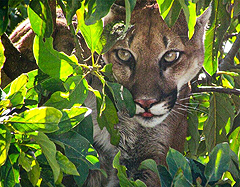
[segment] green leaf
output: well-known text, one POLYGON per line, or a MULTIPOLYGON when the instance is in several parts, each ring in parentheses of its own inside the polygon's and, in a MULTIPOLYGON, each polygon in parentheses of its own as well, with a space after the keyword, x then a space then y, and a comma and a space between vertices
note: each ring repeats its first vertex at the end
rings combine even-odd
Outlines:
MULTIPOLYGON (((1 70, 3 66, 6 59, 4 55, 4 47, 1 41, 1 37, 0 38, 0 70, 1 70)), ((1 78, 0 80, 0 85, 1 83, 1 78)), ((1 33, 0 35, 1 36, 1 33)))
POLYGON ((84 183, 88 176, 89 170, 89 166, 87 162, 79 158, 75 158, 74 161, 72 158, 71 161, 76 165, 77 169, 77 170, 80 175, 81 176, 78 176, 74 175, 73 177, 75 181, 78 186, 83 186, 84 183))
POLYGON ((10 99, 12 106, 16 106, 24 104, 24 98, 27 92, 26 85, 29 79, 28 78, 27 74, 22 74, 12 82, 10 88, 9 92, 6 97, 6 99, 10 99))
POLYGON ((179 152, 171 148, 170 148, 167 155, 166 159, 167 165, 168 163, 169 170, 172 176, 175 176, 179 169, 180 167, 183 172, 184 178, 185 176, 188 181, 192 182, 191 168, 190 167, 185 157, 179 152))
POLYGON ((229 141, 229 143, 231 150, 235 152, 235 154, 238 154, 239 153, 240 145, 240 127, 237 127, 230 135, 228 139, 229 141))
POLYGON ((92 53, 95 51, 99 54, 101 53, 102 49, 102 47, 99 43, 103 29, 103 24, 102 20, 98 20, 95 24, 87 26, 85 23, 84 16, 84 7, 83 0, 81 8, 77 10, 76 14, 77 14, 78 25, 77 28, 78 32, 80 30, 88 46, 92 53))
POLYGON ((104 1, 100 0, 96 0, 96 3, 95 3, 93 8, 91 8, 95 11, 90 15, 90 17, 85 20, 86 25, 89 25, 94 24, 99 20, 108 14, 109 11, 112 5, 115 1, 116 0, 106 0, 104 1))
POLYGON ((51 106, 54 107, 58 109, 62 109, 66 108, 68 109, 72 107, 73 105, 78 104, 83 104, 88 94, 88 85, 87 81, 81 76, 79 75, 77 76, 73 76, 68 78, 65 83, 64 85, 66 89, 69 92, 62 92, 58 91, 52 94, 50 99, 43 105, 47 106, 51 106))
POLYGON ((127 170, 125 166, 121 165, 120 166, 120 162, 119 160, 121 155, 120 151, 119 151, 114 158, 113 162, 113 166, 116 170, 117 168, 118 173, 117 174, 119 181, 120 186, 125 186, 132 187, 130 186, 134 187, 133 186, 130 182, 127 177, 126 170, 127 170))
POLYGON ((206 148, 209 153, 211 151, 216 144, 226 141, 227 141, 226 132, 225 127, 229 121, 231 128, 234 115, 234 111, 230 98, 226 95, 225 94, 213 93, 210 100, 210 106, 209 111, 208 118, 205 123, 204 126, 203 132, 205 135, 206 148), (229 120, 230 117, 230 122, 229 120))
POLYGON ((47 0, 32 0, 29 5, 28 8, 28 15, 31 25, 31 27, 36 34, 44 38, 49 38, 51 35, 53 31, 53 24, 51 12, 49 5, 47 0))
POLYGON ((62 80, 56 78, 52 78, 52 77, 44 73, 39 69, 38 69, 36 73, 37 73, 35 77, 35 78, 32 79, 36 82, 33 83, 35 90, 39 93, 43 95, 45 95, 50 92, 53 93, 57 91, 62 91, 62 92, 66 91, 66 90, 64 86, 63 81, 60 81, 62 80))
POLYGON ((97 120, 100 127, 102 130, 105 126, 110 135, 110 140, 111 144, 116 145, 119 143, 120 139, 120 135, 117 129, 115 129, 114 125, 118 124, 119 120, 118 119, 117 113, 114 105, 110 99, 106 96, 105 97, 105 103, 104 103, 106 106, 104 110, 102 112, 100 116, 100 113, 101 107, 104 101, 102 97, 98 91, 98 94, 95 93, 96 97, 97 105, 97 109, 98 113, 97 120))
MULTIPOLYGON (((175 0, 172 5, 171 8, 166 17, 164 20, 168 26, 169 27, 171 28, 177 20, 181 11, 181 6, 178 0, 175 0)), ((167 1, 170 2, 172 1, 167 1)))
POLYGON ((125 0, 126 17, 125 29, 124 32, 126 32, 130 26, 131 14, 136 4, 136 0, 125 0))
POLYGON ((20 178, 18 161, 19 154, 15 153, 11 154, 9 154, 5 163, 0 169, 1 179, 1 184, 5 187, 20 187, 20 182, 19 180, 20 178))
POLYGON ((72 22, 72 18, 76 13, 76 12, 81 6, 81 1, 77 0, 66 0, 67 4, 66 2, 66 9, 65 7, 66 13, 67 24, 70 25, 72 22))
POLYGON ((36 187, 36 183, 37 184, 40 177, 41 168, 40 167, 38 162, 36 161, 38 160, 33 160, 31 165, 32 169, 28 172, 28 178, 34 187, 35 185, 36 187))
POLYGON ((75 127, 74 130, 75 131, 80 134, 80 135, 84 137, 92 144, 93 144, 93 126, 92 117, 93 116, 89 115, 83 119, 78 126, 75 127))
POLYGON ((130 116, 128 117, 133 117, 135 115, 136 107, 135 102, 134 104, 133 98, 129 90, 124 87, 118 83, 106 82, 106 84, 110 90, 114 98, 115 103, 118 110, 125 114, 127 114, 130 116))
POLYGON ((24 169, 28 172, 32 169, 31 164, 32 161, 28 158, 24 152, 20 152, 19 161, 19 166, 20 164, 23 168, 24 169))
POLYGON ((158 165, 157 168, 159 173, 161 185, 163 187, 171 187, 172 185, 173 179, 171 175, 167 169, 166 166, 160 165, 158 165))
POLYGON ((64 82, 73 72, 73 68, 77 67, 78 66, 76 57, 74 55, 70 56, 68 56, 62 52, 59 52, 53 49, 53 38, 46 38, 44 42, 42 37, 35 36, 33 47, 34 56, 39 67, 43 72, 54 78, 63 80, 64 82))
MULTIPOLYGON (((116 170, 117 168, 118 173, 117 174, 119 181, 120 186, 137 187, 146 187, 146 184, 143 182, 139 180, 133 181, 128 179, 126 172, 126 170, 127 170, 125 166, 121 165, 120 164, 120 157, 121 155, 120 150, 115 156, 113 162, 113 166, 116 170)), ((145 165, 147 168, 149 165, 149 161, 146 162, 142 164, 144 165, 140 166, 141 169, 145 169, 145 165)), ((150 166, 152 164, 151 162, 150 166)), ((151 166, 150 167, 151 169, 151 166)))
POLYGON ((8 23, 8 0, 1 0, 0 3, 0 36, 6 31, 8 23))
POLYGON ((114 81, 113 73, 112 68, 112 64, 110 63, 111 64, 107 64, 100 70, 104 75, 106 79, 107 76, 107 79, 111 80, 109 81, 114 81))
POLYGON ((164 1, 166 0, 157 0, 157 2, 159 6, 159 10, 161 14, 161 16, 165 19, 169 12, 172 6, 174 1, 172 0, 164 1))
POLYGON ((238 159, 236 155, 230 148, 228 144, 229 143, 224 142, 224 143, 219 144, 216 146, 214 148, 211 152, 209 156, 209 161, 206 166, 205 171, 204 173, 209 182, 219 180, 222 176, 224 172, 229 171, 230 171, 233 176, 239 179, 239 170, 238 159))
POLYGON ((189 31, 188 34, 190 40, 192 36, 193 36, 195 24, 196 24, 196 4, 191 2, 192 1, 178 0, 181 5, 183 9, 184 14, 186 18, 187 24, 188 22, 188 27, 189 31))
POLYGON ((210 22, 212 24, 206 33, 205 46, 205 50, 204 67, 207 72, 212 76, 217 70, 218 66, 218 50, 219 52, 221 45, 222 47, 222 41, 225 34, 231 22, 231 18, 229 13, 227 11, 226 5, 223 0, 214 0, 212 3, 212 13, 210 22))
POLYGON ((19 5, 22 1, 23 0, 8 0, 9 2, 8 1, 9 7, 10 7, 14 8, 19 5))
POLYGON ((51 139, 64 145, 64 150, 67 157, 70 161, 74 163, 74 164, 77 168, 78 172, 79 173, 81 177, 74 176, 74 177, 77 181, 76 180, 77 183, 82 185, 88 175, 89 169, 95 169, 100 168, 100 166, 99 161, 95 163, 91 163, 87 160, 87 156, 90 155, 94 155, 97 159, 97 153, 92 147, 90 143, 82 136, 76 132, 72 131, 67 131, 69 132, 59 135, 51 135, 51 139))
POLYGON ((61 170, 65 173, 71 175, 79 175, 79 174, 74 164, 70 161, 69 160, 66 156, 61 153, 62 152, 57 151, 56 158, 61 170))
POLYGON ((199 125, 198 118, 197 114, 193 112, 189 112, 188 115, 188 128, 187 139, 189 150, 192 155, 197 155, 197 151, 199 146, 200 136, 198 129, 198 123, 199 125))
POLYGON ((159 174, 157 165, 155 161, 151 159, 147 159, 143 161, 142 161, 138 169, 141 170, 143 169, 150 170, 157 174, 157 175, 160 180, 160 176, 159 174))
POLYGON ((179 186, 189 187, 193 187, 193 186, 189 180, 187 179, 186 178, 184 174, 183 175, 183 170, 180 168, 179 168, 176 173, 174 177, 173 182, 174 186, 178 187, 177 186, 181 187, 179 186))
POLYGON ((58 110, 54 108, 50 107, 41 107, 39 108, 34 108, 26 111, 19 114, 15 115, 7 120, 3 121, 6 123, 10 123, 11 124, 13 128, 22 133, 25 133, 39 131, 49 133, 58 130, 58 123, 59 123, 62 116, 62 113, 58 110))
POLYGON ((59 125, 59 130, 53 133, 56 134, 61 134, 66 132, 73 128, 77 125, 87 116, 91 113, 91 110, 85 107, 79 107, 75 106, 70 109, 65 109, 62 111, 63 115, 60 121, 58 127, 59 125))
POLYGON ((9 130, 3 125, 1 125, 0 128, 0 167, 4 164, 7 158, 8 152, 10 146, 11 138, 11 134, 9 130))
MULTIPOLYGON (((102 46, 102 53, 105 53, 112 48, 115 43, 119 40, 125 37, 125 32, 124 34, 125 26, 123 21, 113 21, 104 26, 102 34, 100 39, 100 43, 99 46, 102 46)), ((108 63, 107 65, 109 65, 108 63)))
POLYGON ((54 181, 56 182, 57 181, 60 174, 60 167, 56 159, 56 148, 55 144, 51 141, 49 140, 48 136, 41 132, 40 133, 39 131, 38 136, 31 136, 40 146, 42 150, 42 151, 46 158, 49 164, 52 169, 54 177, 54 181))

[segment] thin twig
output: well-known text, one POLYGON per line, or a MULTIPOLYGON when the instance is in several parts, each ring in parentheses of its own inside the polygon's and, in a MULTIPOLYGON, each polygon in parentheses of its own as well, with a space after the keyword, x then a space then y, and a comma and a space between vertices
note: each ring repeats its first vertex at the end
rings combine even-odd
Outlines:
POLYGON ((237 37, 230 50, 227 55, 226 55, 224 59, 222 59, 220 65, 219 64, 219 69, 225 71, 223 70, 227 70, 233 68, 234 68, 234 58, 238 52, 238 51, 240 47, 240 31, 237 35, 237 37))
POLYGON ((196 93, 211 92, 216 92, 220 93, 233 94, 239 96, 240 94, 240 89, 232 89, 228 88, 216 87, 202 87, 198 88, 194 88, 194 90, 192 90, 192 93, 196 93))

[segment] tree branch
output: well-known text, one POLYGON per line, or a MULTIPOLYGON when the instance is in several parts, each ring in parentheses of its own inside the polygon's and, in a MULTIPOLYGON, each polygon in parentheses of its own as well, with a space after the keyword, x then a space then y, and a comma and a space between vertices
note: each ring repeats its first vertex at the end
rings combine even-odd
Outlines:
POLYGON ((13 80, 23 73, 25 73, 37 68, 37 67, 36 63, 31 61, 16 48, 15 47, 9 39, 7 35, 4 33, 1 38, 5 49, 4 54, 6 58, 6 60, 3 67, 3 70, 10 79, 13 80))
POLYGON ((240 89, 232 89, 228 88, 216 87, 201 87, 199 88, 194 88, 192 91, 192 93, 196 93, 211 92, 215 92, 229 94, 233 94, 239 96, 240 94, 240 89))
POLYGON ((221 60, 219 67, 219 69, 223 71, 228 70, 235 67, 234 64, 234 58, 238 52, 238 51, 240 47, 240 31, 237 35, 237 37, 230 50, 227 55, 226 55, 224 59, 221 60))

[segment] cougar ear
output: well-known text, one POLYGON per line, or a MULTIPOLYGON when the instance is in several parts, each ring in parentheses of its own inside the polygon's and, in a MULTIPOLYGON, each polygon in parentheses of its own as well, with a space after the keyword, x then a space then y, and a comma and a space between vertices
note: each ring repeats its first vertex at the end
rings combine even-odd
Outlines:
POLYGON ((118 21, 125 20, 125 7, 121 5, 117 4, 114 3, 111 8, 108 14, 103 18, 104 22, 104 26, 113 21, 118 21))
POLYGON ((196 46, 201 47, 203 44, 204 36, 207 24, 211 15, 211 13, 212 7, 210 3, 210 6, 206 9, 202 15, 198 17, 196 22, 194 34, 192 38, 191 37, 191 41, 194 41, 195 45, 198 45, 196 46))

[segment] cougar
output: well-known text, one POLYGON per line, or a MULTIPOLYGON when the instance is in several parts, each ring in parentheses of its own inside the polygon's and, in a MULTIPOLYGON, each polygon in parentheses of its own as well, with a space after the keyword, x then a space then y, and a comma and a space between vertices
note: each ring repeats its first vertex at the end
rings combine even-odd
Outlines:
MULTIPOLYGON (((195 77, 202 66, 204 59, 204 34, 211 10, 206 10, 201 16, 197 18, 194 35, 190 40, 188 37, 188 25, 182 12, 175 24, 170 29, 166 24, 160 15, 157 3, 152 1, 138 1, 131 15, 131 23, 132 27, 128 30, 125 37, 117 41, 114 45, 103 57, 105 63, 112 63, 113 67, 113 73, 116 80, 130 91, 136 105, 136 112, 133 118, 128 117, 128 115, 119 111, 118 114, 120 123, 115 126, 119 131, 121 138, 118 146, 114 146, 110 144, 110 136, 106 129, 100 130, 96 118, 97 114, 94 97, 90 95, 85 104, 94 110, 92 113, 94 124, 94 143, 93 145, 98 152, 101 166, 108 174, 107 178, 102 175, 100 171, 91 170, 84 186, 90 186, 94 187, 107 186, 112 187, 120 185, 117 176, 117 172, 112 166, 113 158, 119 150, 121 151, 120 163, 127 167, 127 176, 135 180, 139 179, 146 183, 147 186, 153 187, 160 186, 160 182, 156 174, 149 170, 138 170, 140 163, 146 159, 153 159, 158 164, 166 165, 166 155, 170 147, 182 152, 187 132, 187 112, 181 110, 181 106, 186 104, 185 102, 190 90, 188 82, 195 77)), ((114 5, 111 11, 104 19, 105 24, 114 20, 124 20, 125 16, 120 10, 124 9, 119 5, 114 5)), ((93 81, 94 86, 98 87, 98 83, 93 81)))
MULTIPOLYGON (((187 113, 181 110, 181 105, 187 102, 186 98, 189 92, 188 82, 195 77, 201 68, 204 60, 204 35, 205 27, 210 16, 210 9, 205 12, 197 20, 193 37, 189 41, 188 36, 188 27, 183 14, 181 14, 173 27, 169 28, 160 15, 158 5, 155 3, 138 3, 132 13, 131 20, 132 25, 124 39, 118 41, 103 57, 106 63, 113 63, 113 73, 117 82, 127 88, 132 94, 136 107, 136 112, 134 117, 130 118, 125 114, 118 112, 120 123, 116 124, 122 138, 117 148, 110 144, 109 135, 105 129, 102 132, 96 124, 94 127, 94 146, 98 151, 102 168, 108 172, 108 178, 105 182, 103 177, 95 171, 91 172, 85 186, 118 186, 118 180, 116 176, 116 172, 112 167, 111 163, 115 155, 119 150, 121 151, 120 164, 126 166, 127 170, 127 174, 129 178, 138 179, 153 187, 160 186, 160 182, 155 173, 148 170, 142 171, 138 170, 139 164, 146 159, 154 159, 156 163, 166 165, 166 155, 170 147, 182 152, 187 132, 187 113)), ((105 19, 106 22, 113 20, 120 19, 119 11, 113 10, 105 19)))

